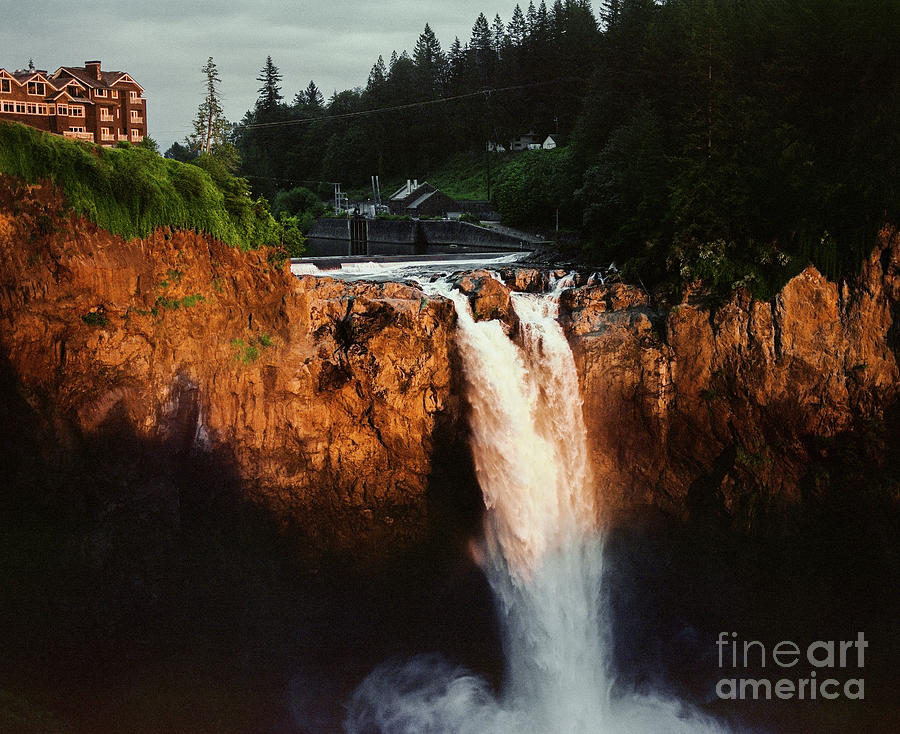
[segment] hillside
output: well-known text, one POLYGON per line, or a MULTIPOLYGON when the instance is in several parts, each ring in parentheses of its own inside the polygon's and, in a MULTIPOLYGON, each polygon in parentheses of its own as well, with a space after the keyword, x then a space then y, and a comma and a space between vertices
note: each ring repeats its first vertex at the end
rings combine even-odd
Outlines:
POLYGON ((0 172, 34 183, 50 181, 60 187, 72 209, 108 231, 126 238, 147 237, 157 228, 169 227, 206 233, 228 244, 245 249, 278 244, 280 237, 279 226, 271 216, 265 199, 252 200, 246 180, 233 176, 214 156, 202 156, 192 165, 164 158, 148 148, 120 143, 120 147, 112 148, 66 139, 19 124, 0 122, 0 172))

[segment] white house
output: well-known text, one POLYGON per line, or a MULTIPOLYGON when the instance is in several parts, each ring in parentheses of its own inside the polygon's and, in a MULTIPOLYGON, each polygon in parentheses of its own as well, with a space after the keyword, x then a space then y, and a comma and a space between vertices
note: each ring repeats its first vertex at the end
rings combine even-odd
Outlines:
POLYGON ((534 132, 529 132, 528 134, 522 135, 510 141, 510 145, 509 149, 512 151, 518 151, 530 149, 534 147, 540 148, 540 140, 534 132))
POLYGON ((549 150, 554 149, 561 145, 561 136, 555 133, 547 136, 542 145, 543 150, 549 150))

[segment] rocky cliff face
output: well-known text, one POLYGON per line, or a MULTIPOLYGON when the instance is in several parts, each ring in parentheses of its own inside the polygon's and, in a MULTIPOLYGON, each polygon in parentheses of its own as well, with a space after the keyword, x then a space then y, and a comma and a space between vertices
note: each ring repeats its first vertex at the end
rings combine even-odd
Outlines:
MULTIPOLYGON (((345 551, 409 546, 421 540, 430 521, 435 477, 450 468, 466 474, 465 419, 454 345, 453 305, 406 284, 344 283, 325 278, 295 278, 266 252, 244 253, 193 233, 160 231, 145 240, 124 241, 70 215, 57 192, 0 178, 0 351, 12 381, 41 427, 47 461, 78 451, 92 436, 123 428, 186 459, 211 452, 230 465, 248 497, 303 531, 315 548, 345 551)), ((746 525, 760 511, 799 500, 801 480, 817 450, 809 438, 838 435, 879 417, 898 399, 900 235, 886 230, 857 282, 839 287, 809 268, 791 281, 772 304, 739 293, 714 309, 695 296, 669 310, 656 309, 641 290, 623 284, 581 286, 564 292, 560 311, 578 363, 599 493, 612 509, 656 506, 680 516, 715 511, 746 525)), ((534 291, 546 286, 548 274, 531 268, 502 272, 507 287, 486 273, 471 273, 459 281, 481 318, 502 318, 515 339, 516 321, 507 289, 534 291)), ((170 487, 151 482, 140 491, 177 506, 170 487)))
MULTIPOLYGON (((339 550, 405 545, 422 538, 436 442, 454 443, 460 408, 455 380, 452 305, 409 286, 389 283, 348 285, 327 279, 293 278, 287 264, 272 262, 267 251, 244 253, 192 232, 158 231, 149 239, 125 242, 68 213, 56 191, 0 178, 0 349, 23 396, 42 422, 47 462, 76 451, 107 426, 123 428, 188 460, 197 453, 214 452, 234 469, 249 496, 306 533, 317 548, 339 550)), ((147 491, 166 493, 156 483, 147 491)))
POLYGON ((897 402, 900 299, 900 235, 886 229, 856 282, 838 287, 810 267, 789 282, 772 303, 754 300, 745 292, 736 293, 728 302, 713 308, 692 297, 664 312, 653 310, 644 292, 621 284, 574 289, 563 294, 563 314, 579 369, 601 494, 613 506, 626 508, 652 504, 677 513, 716 511, 748 525, 759 514, 800 501, 800 483, 816 453, 815 439, 836 436, 883 417, 885 409, 897 402))

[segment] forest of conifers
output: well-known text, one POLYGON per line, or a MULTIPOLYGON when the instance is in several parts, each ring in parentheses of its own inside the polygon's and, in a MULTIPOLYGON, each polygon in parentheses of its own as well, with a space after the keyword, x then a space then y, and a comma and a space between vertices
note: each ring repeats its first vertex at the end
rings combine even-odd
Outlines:
POLYGON ((378 58, 364 87, 338 92, 325 102, 313 83, 286 103, 277 67, 270 59, 262 71, 259 101, 236 129, 243 173, 258 192, 270 195, 309 180, 344 181, 345 187, 365 185, 374 173, 384 178, 421 177, 462 152, 486 157, 489 142, 503 144, 523 133, 559 133, 566 147, 529 180, 528 164, 515 169, 526 184, 508 189, 524 199, 518 208, 520 223, 529 225, 527 212, 557 207, 598 259, 615 260, 646 282, 702 278, 721 287, 742 283, 763 291, 812 261, 831 276, 855 269, 882 224, 896 220, 900 174, 900 2, 883 0, 610 0, 596 18, 587 0, 557 0, 551 5, 516 6, 509 21, 478 16, 468 40, 457 39, 445 50, 427 24, 412 51, 378 58))

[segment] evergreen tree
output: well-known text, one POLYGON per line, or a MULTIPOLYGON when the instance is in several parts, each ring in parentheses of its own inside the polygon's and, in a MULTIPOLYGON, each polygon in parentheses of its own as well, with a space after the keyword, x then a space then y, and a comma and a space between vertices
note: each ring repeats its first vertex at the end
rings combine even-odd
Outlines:
POLYGON ((550 16, 549 20, 551 32, 555 42, 561 45, 563 41, 563 37, 565 33, 567 24, 567 7, 571 5, 571 0, 568 1, 566 7, 564 7, 562 0, 555 0, 550 11, 550 16))
POLYGON ((481 12, 473 26, 469 47, 474 63, 476 85, 481 88, 487 88, 492 84, 494 73, 494 64, 495 56, 492 31, 485 15, 481 12))
POLYGON ((367 84, 367 91, 371 93, 376 90, 381 89, 386 82, 388 73, 383 57, 379 55, 378 59, 370 71, 367 84))
POLYGON ((258 111, 268 113, 274 112, 278 107, 283 97, 281 93, 280 84, 282 78, 277 67, 274 64, 271 56, 267 56, 266 62, 257 79, 262 85, 258 90, 259 96, 256 103, 256 107, 258 111))
POLYGON ((295 98, 295 104, 306 111, 321 111, 324 106, 324 97, 312 79, 310 81, 305 90, 297 94, 295 98))
POLYGON ((472 35, 469 44, 469 48, 477 54, 482 53, 490 53, 493 46, 493 37, 490 26, 485 15, 481 13, 476 20, 472 30, 472 35))
POLYGON ((201 70, 206 77, 206 91, 205 96, 198 108, 197 115, 193 123, 194 133, 186 139, 191 150, 209 153, 227 142, 228 137, 231 127, 224 115, 219 88, 221 80, 213 57, 209 57, 207 62, 201 70))
POLYGON ((426 98, 433 98, 441 94, 444 83, 446 61, 439 42, 428 23, 426 23, 423 31, 418 38, 413 54, 412 59, 417 69, 420 81, 422 96, 426 98))
POLYGON ((527 28, 525 18, 518 3, 514 9, 510 22, 507 28, 507 35, 510 45, 515 48, 519 48, 524 44, 527 34, 527 28))
POLYGON ((550 33, 549 15, 547 9, 545 0, 541 0, 536 13, 535 34, 541 41, 545 42, 548 40, 550 33))
POLYGON ((492 48, 495 54, 498 58, 501 56, 505 43, 505 26, 498 13, 496 14, 491 26, 492 48))
POLYGON ((538 25, 537 18, 537 12, 535 8, 533 0, 530 0, 526 13, 526 23, 528 35, 530 36, 534 35, 538 25))

